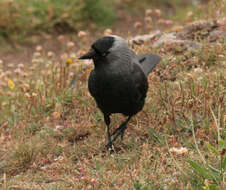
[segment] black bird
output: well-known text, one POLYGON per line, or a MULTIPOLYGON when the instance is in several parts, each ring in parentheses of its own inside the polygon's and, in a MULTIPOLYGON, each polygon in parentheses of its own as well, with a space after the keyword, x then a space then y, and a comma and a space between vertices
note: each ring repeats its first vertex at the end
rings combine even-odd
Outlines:
POLYGON ((146 95, 148 88, 147 76, 161 60, 159 56, 152 54, 148 54, 136 55, 135 52, 130 49, 126 40, 118 36, 113 35, 101 38, 92 44, 90 50, 78 59, 92 59, 95 66, 89 77, 88 86, 89 91, 94 98, 98 106, 103 113, 105 122, 107 126, 108 143, 107 147, 111 148, 113 143, 120 134, 122 139, 128 123, 132 116, 133 116, 143 109, 145 101, 146 95), (114 113, 121 113, 128 117, 111 135, 110 131, 110 115, 114 113))

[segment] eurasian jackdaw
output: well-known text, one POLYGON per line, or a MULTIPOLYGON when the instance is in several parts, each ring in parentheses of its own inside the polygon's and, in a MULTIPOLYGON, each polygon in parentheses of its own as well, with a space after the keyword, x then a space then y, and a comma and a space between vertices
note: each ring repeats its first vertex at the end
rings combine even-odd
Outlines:
POLYGON ((78 58, 81 59, 92 59, 94 63, 94 69, 91 71, 88 82, 88 87, 89 91, 94 98, 98 106, 103 113, 105 122, 107 126, 108 143, 107 145, 110 149, 113 143, 120 134, 122 139, 128 123, 132 116, 141 111, 144 105, 148 86, 147 76, 155 67, 159 63, 161 59, 159 56, 149 53, 140 55, 136 55, 134 51, 130 49, 126 40, 118 36, 113 35, 101 38, 92 44, 90 50, 85 54, 78 58), (110 115, 114 113, 121 113, 128 117, 111 135, 110 131, 110 115))

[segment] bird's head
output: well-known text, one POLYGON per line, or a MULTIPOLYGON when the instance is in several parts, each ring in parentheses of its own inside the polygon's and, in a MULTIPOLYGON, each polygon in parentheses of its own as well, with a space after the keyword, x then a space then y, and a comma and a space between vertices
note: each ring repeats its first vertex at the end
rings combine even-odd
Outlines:
POLYGON ((124 39, 120 37, 115 35, 110 35, 112 36, 106 36, 99 39, 91 45, 91 47, 89 51, 80 57, 78 58, 81 59, 87 59, 100 60, 107 57, 109 54, 112 55, 116 56, 121 53, 120 52, 120 51, 125 48, 128 49, 128 44, 124 39))

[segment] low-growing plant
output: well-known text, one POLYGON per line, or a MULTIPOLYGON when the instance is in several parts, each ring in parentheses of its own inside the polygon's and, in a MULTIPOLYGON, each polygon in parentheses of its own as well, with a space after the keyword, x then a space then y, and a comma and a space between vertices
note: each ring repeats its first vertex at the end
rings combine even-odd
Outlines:
POLYGON ((101 0, 95 1, 85 0, 87 1, 80 0, 76 0, 72 1, 68 0, 64 1, 60 0, 52 1, 53 0, 40 1, 36 1, 25 0, 21 1, 0 1, 0 29, 0 36, 11 39, 16 39, 18 35, 25 37, 29 35, 34 35, 39 34, 43 31, 49 33, 71 33, 76 31, 80 29, 85 26, 88 22, 92 22, 97 24, 101 26, 110 26, 115 19, 115 13, 109 4, 114 4, 113 0, 110 2, 101 0))
MULTIPOLYGON (((87 81, 90 71, 93 67, 92 62, 84 62, 76 58, 87 48, 74 52, 75 43, 62 44, 62 51, 57 55, 40 46, 37 47, 29 64, 18 64, 4 63, 0 59, 0 189, 86 189, 135 189, 139 190, 154 189, 186 189, 223 189, 225 184, 225 142, 226 138, 225 127, 225 68, 226 46, 225 39, 220 39, 213 43, 205 40, 200 40, 201 49, 193 51, 176 46, 172 47, 163 46, 154 48, 151 43, 133 47, 137 53, 153 52, 163 57, 163 61, 159 64, 149 77, 149 88, 144 109, 131 120, 123 141, 117 140, 114 153, 110 154, 105 147, 105 130, 103 118, 87 89, 87 81)), ((111 117, 112 126, 117 126, 124 118, 119 115, 111 117)), ((84 43, 90 36, 85 39, 80 39, 84 43)))
POLYGON ((204 189, 217 190, 223 188, 224 188, 226 167, 226 145, 225 140, 222 139, 222 137, 221 133, 225 133, 225 125, 224 120, 222 124, 222 119, 221 115, 222 113, 220 105, 219 107, 217 115, 217 118, 214 113, 212 109, 211 108, 211 112, 214 122, 214 124, 217 130, 217 136, 215 141, 216 145, 214 146, 207 142, 205 142, 205 146, 206 146, 208 152, 205 153, 206 156, 201 152, 199 148, 195 137, 194 126, 192 119, 191 120, 191 124, 193 136, 195 144, 195 147, 199 155, 202 164, 199 162, 191 159, 188 161, 191 166, 192 169, 198 176, 198 178, 202 177, 202 184, 204 187, 204 189), (213 158, 210 160, 205 159, 205 157, 209 158, 212 153, 215 157, 214 161, 213 158))

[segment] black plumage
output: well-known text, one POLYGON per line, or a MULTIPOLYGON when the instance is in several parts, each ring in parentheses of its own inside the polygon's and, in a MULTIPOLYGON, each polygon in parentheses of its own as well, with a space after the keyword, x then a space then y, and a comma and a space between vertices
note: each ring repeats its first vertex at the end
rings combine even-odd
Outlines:
POLYGON ((94 98, 98 106, 104 115, 104 119, 107 126, 108 140, 108 147, 112 147, 112 142, 116 140, 120 134, 123 139, 124 132, 131 117, 141 111, 144 105, 147 91, 148 89, 147 75, 153 70, 156 65, 161 59, 158 55, 150 54, 136 55, 128 46, 128 44, 125 40, 118 36, 107 36, 96 41, 91 47, 90 51, 79 58, 82 59, 93 59, 95 67, 91 72, 88 83, 88 87, 91 94, 94 98), (121 113, 126 116, 129 118, 124 122, 110 135, 110 115, 115 113, 121 113))

